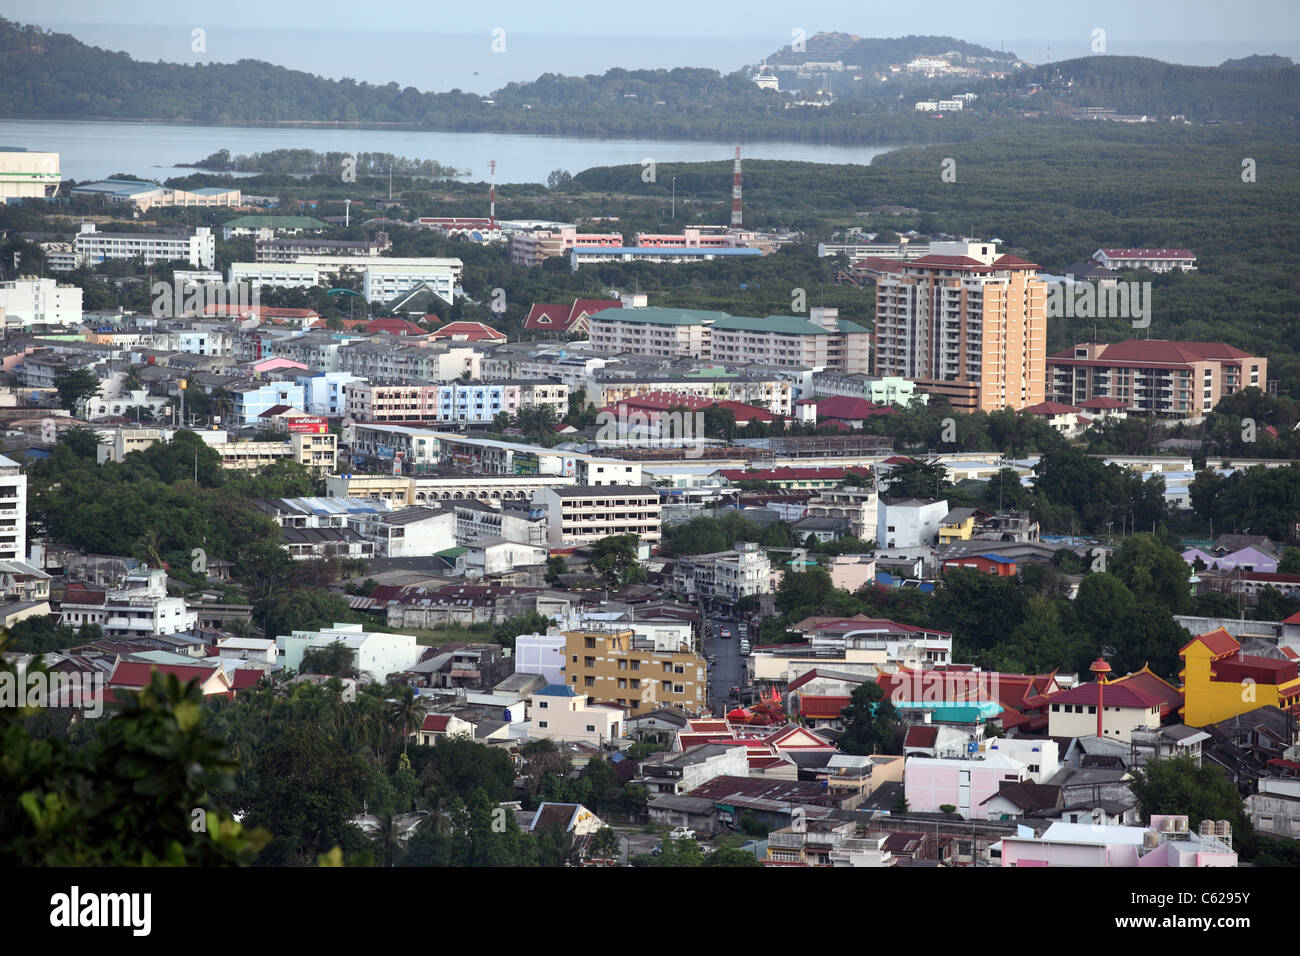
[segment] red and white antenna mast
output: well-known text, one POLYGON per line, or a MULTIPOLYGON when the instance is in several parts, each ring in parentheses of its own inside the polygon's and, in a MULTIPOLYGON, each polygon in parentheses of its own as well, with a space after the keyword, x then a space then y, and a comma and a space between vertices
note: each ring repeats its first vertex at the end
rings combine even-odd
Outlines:
POLYGON ((491 174, 490 197, 490 229, 495 230, 495 172, 496 162, 494 159, 489 162, 491 174))
POLYGON ((740 228, 742 224, 742 212, 741 185, 742 181, 741 164, 741 148, 737 146, 735 152, 732 199, 731 228, 740 228))

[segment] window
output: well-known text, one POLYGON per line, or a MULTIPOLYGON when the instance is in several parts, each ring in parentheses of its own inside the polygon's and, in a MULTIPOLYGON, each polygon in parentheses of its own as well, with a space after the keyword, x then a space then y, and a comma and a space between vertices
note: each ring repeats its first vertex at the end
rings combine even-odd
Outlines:
POLYGON ((595 679, 594 676, 585 676, 585 686, 590 687, 594 687, 595 683, 595 679))
POLYGON ((596 646, 596 641, 594 637, 589 637, 585 639, 585 647, 589 649, 594 649, 596 646))
POLYGON ((549 705, 547 701, 541 700, 538 705, 540 709, 548 709, 549 705))
POLYGON ((539 727, 544 729, 548 727, 548 721, 539 721, 538 723, 539 727))
POLYGON ((587 724, 585 729, 587 733, 592 733, 596 731, 595 725, 591 724, 587 724))

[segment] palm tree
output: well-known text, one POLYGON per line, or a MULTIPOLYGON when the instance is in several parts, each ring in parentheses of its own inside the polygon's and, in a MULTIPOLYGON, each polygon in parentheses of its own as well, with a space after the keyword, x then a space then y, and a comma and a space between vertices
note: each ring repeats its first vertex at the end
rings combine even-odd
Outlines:
POLYGON ((416 696, 413 688, 406 686, 390 708, 390 719, 393 733, 402 740, 402 754, 406 754, 411 736, 422 726, 426 712, 425 702, 416 696))

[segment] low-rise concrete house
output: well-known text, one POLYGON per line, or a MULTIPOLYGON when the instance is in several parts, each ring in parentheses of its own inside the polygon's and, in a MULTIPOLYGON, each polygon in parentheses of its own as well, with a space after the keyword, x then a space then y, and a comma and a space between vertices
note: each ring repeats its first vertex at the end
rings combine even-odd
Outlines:
POLYGON ((604 704, 589 704, 587 695, 576 693, 572 688, 559 684, 545 686, 529 698, 529 711, 532 716, 529 725, 529 737, 581 742, 598 745, 620 738, 624 710, 604 704))
POLYGON ((281 661, 285 667, 297 671, 301 669, 304 653, 309 649, 322 651, 338 641, 350 649, 353 656, 353 664, 365 681, 382 682, 391 674, 404 672, 418 660, 420 649, 414 636, 408 635, 366 631, 361 624, 337 623, 333 627, 310 631, 295 631, 288 635, 279 635, 276 639, 281 661))
POLYGON ((651 755, 641 764, 639 781, 651 795, 685 793, 720 775, 745 776, 748 772, 747 748, 742 742, 698 745, 678 753, 659 753, 651 755))

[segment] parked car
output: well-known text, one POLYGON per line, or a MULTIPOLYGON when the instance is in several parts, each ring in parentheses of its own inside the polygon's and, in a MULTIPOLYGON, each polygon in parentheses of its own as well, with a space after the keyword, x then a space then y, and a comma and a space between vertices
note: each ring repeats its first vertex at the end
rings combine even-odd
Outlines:
POLYGON ((695 830, 684 826, 678 826, 669 833, 669 839, 675 840, 688 839, 695 839, 695 830))
POLYGON ((719 634, 720 638, 725 639, 730 639, 732 636, 732 631, 728 628, 721 628, 719 634))

